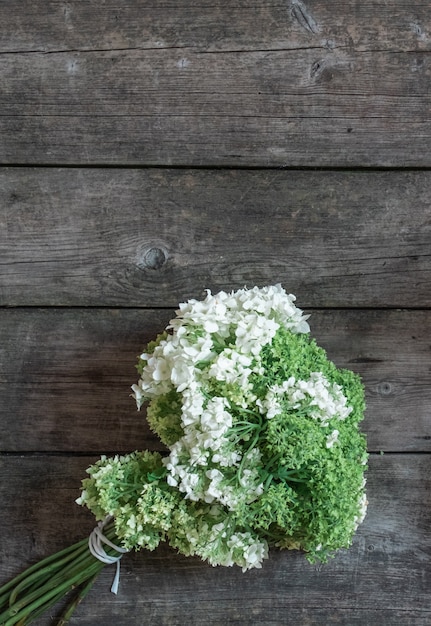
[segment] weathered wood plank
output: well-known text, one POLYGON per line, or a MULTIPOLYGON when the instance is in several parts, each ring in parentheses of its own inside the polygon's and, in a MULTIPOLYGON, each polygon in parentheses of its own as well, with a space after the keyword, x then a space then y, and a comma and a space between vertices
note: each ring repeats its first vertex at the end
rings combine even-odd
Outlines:
POLYGON ((64 163, 296 166, 429 165, 431 140, 429 115, 430 99, 429 16, 426 2, 405 3, 398 0, 332 2, 292 0, 287 2, 203 2, 197 9, 186 2, 128 2, 119 9, 111 0, 103 4, 90 2, 24 2, 17 4, 9 0, 0 5, 0 23, 7 25, 0 34, 0 75, 3 79, 0 94, 0 163, 64 163))
POLYGON ((302 307, 431 307, 431 210, 429 202, 430 172, 245 171, 91 169, 7 168, 0 170, 0 305, 17 305, 174 307, 185 298, 200 296, 204 288, 215 290, 280 282, 300 298, 302 307))
MULTIPOLYGON (((138 379, 135 368, 136 358, 144 344, 162 330, 173 315, 172 311, 54 309, 0 310, 0 449, 8 451, 130 451, 134 449, 159 448, 161 443, 148 431, 144 411, 138 413, 130 394, 130 386, 138 379)), ((313 311, 310 322, 313 335, 338 366, 352 369, 362 375, 366 389, 367 410, 362 430, 367 433, 369 449, 376 451, 431 451, 431 389, 429 383, 431 367, 431 311, 350 311, 313 311)))
POLYGON ((4 86, 0 95, 0 163, 5 164, 95 164, 275 166, 429 166, 431 162, 430 79, 431 58, 423 53, 375 52, 357 52, 350 50, 306 50, 204 53, 186 47, 185 49, 13 54, 0 55, 0 71, 4 86))
POLYGON ((106 0, 102 3, 92 1, 68 0, 21 1, 3 0, 0 4, 0 23, 7 27, 0 30, 0 52, 51 52, 71 50, 195 48, 208 51, 287 49, 312 47, 316 49, 353 48, 359 50, 388 49, 402 51, 429 50, 429 5, 425 2, 417 0, 407 3, 400 0, 345 0, 333 0, 330 4, 321 0, 297 0, 256 2, 252 0, 234 0, 200 1, 198 7, 185 0, 162 0, 123 2, 120 8, 116 0, 106 0))
MULTIPOLYGON (((341 552, 325 566, 310 566, 300 553, 273 551, 262 569, 242 574, 239 568, 212 568, 196 559, 181 557, 164 546, 154 552, 125 556, 122 562, 122 576, 119 596, 114 597, 109 591, 113 573, 106 567, 92 592, 80 607, 71 623, 99 626, 129 623, 143 625, 224 624, 336 624, 366 626, 376 623, 388 626, 425 625, 431 616, 429 552, 431 548, 430 532, 431 514, 427 495, 430 489, 429 455, 378 455, 371 458, 368 474, 368 514, 349 551, 341 552)), ((6 579, 30 563, 88 534, 94 524, 90 515, 74 504, 85 469, 95 458, 41 457, 12 457, 0 458, 3 479, 0 485, 2 508, 2 580, 6 579), (24 492, 26 497, 16 497, 24 492)), ((39 620, 40 626, 47 624, 46 620, 39 620)))

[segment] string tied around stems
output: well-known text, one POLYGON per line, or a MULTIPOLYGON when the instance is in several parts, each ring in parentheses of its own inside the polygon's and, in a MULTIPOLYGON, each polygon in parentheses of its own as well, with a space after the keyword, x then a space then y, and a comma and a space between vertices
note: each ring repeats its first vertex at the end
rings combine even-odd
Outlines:
POLYGON ((116 545, 103 534, 104 526, 113 518, 108 516, 104 520, 100 521, 90 534, 88 541, 89 550, 93 556, 103 563, 108 564, 116 564, 116 571, 111 588, 112 593, 117 594, 119 585, 120 575, 120 561, 124 553, 128 553, 128 550, 116 545), (105 551, 104 544, 114 549, 114 550, 120 554, 114 555, 110 555, 105 551))

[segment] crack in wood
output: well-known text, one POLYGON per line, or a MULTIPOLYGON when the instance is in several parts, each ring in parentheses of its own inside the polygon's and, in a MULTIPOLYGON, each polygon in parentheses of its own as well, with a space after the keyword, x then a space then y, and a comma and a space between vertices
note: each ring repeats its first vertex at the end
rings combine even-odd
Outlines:
MULTIPOLYGON (((25 55, 36 54, 47 55, 81 53, 102 53, 113 54, 119 52, 146 52, 180 50, 189 50, 198 55, 235 54, 272 53, 287 52, 285 53, 318 50, 329 50, 332 52, 335 50, 352 50, 351 46, 344 44, 340 44, 329 46, 325 43, 315 45, 287 47, 285 46, 277 47, 236 48, 209 50, 203 50, 190 45, 184 46, 163 46, 111 48, 72 48, 49 50, 40 49, 20 50, 0 50, 0 56, 13 55, 25 55)), ((421 49, 416 49, 372 48, 362 48, 358 47, 352 51, 356 54, 413 54, 422 56, 431 54, 431 50, 421 49)))
POLYGON ((177 49, 189 49, 193 46, 151 46, 149 47, 141 46, 135 47, 113 48, 96 48, 92 49, 84 48, 72 48, 49 50, 40 49, 28 50, 22 50, 0 51, 0 55, 25 54, 41 54, 45 55, 56 54, 85 53, 105 53, 128 52, 141 51, 145 52, 152 51, 179 50, 177 49))

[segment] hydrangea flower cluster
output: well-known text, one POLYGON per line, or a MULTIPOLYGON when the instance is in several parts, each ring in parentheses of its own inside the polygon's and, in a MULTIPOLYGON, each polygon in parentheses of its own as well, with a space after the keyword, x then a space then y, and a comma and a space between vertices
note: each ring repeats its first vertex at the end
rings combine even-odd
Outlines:
POLYGON ((166 454, 145 452, 101 460, 90 469, 80 500, 101 519, 108 515, 114 517, 116 533, 126 548, 154 548, 164 539, 185 555, 197 555, 214 565, 240 565, 244 570, 261 566, 270 545, 305 550, 310 561, 325 560, 339 548, 350 546, 355 530, 365 517, 366 503, 364 472, 367 464, 366 442, 358 427, 364 412, 364 390, 358 375, 336 367, 310 337, 307 318, 280 285, 211 294, 209 290, 204 301, 191 300, 180 305, 175 318, 140 357, 138 367, 140 379, 132 388, 139 409, 146 402, 148 423, 166 447, 166 454))

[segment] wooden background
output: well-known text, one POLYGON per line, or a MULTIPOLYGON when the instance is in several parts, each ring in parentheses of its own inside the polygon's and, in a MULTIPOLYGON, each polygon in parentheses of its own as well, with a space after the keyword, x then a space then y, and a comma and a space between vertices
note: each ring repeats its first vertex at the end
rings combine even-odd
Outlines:
POLYGON ((3 0, 0 4, 0 462, 1 579, 5 581, 28 564, 86 535, 94 525, 91 515, 74 503, 86 468, 101 454, 159 447, 128 394, 136 378, 135 363, 143 344, 165 326, 178 302, 212 291, 281 282, 310 316, 312 333, 338 365, 349 367, 364 376, 368 408, 363 425, 371 453, 368 476, 369 512, 351 547, 324 566, 311 566, 301 554, 273 551, 263 569, 243 574, 236 568, 212 568, 196 559, 179 556, 167 547, 123 558, 120 595, 109 594, 113 571, 107 567, 70 624, 84 626, 236 624, 382 626, 420 626, 431 623, 431 9, 428 0, 200 0, 196 5, 188 0, 3 0))

